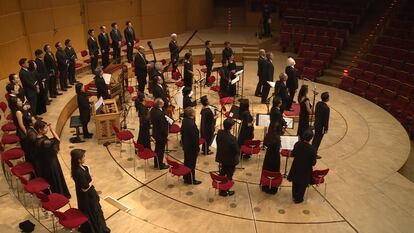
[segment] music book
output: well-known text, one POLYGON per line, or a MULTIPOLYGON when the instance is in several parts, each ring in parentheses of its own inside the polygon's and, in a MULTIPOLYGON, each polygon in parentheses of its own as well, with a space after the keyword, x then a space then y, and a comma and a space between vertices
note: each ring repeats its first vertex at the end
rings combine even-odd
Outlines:
POLYGON ((178 92, 175 96, 175 100, 177 104, 180 108, 183 108, 183 97, 182 92, 178 92))
POLYGON ((293 118, 285 117, 283 117, 283 118, 287 124, 287 128, 289 129, 293 129, 294 127, 294 122, 293 118))
POLYGON ((270 115, 266 114, 256 114, 256 126, 260 126, 267 127, 270 125, 270 115))
POLYGON ((235 76, 237 77, 231 80, 231 84, 233 85, 239 81, 240 81, 240 77, 239 76, 235 76))
POLYGON ((276 82, 268 81, 267 82, 273 89, 275 86, 276 82))
POLYGON ((282 149, 293 150, 295 144, 299 141, 299 137, 297 136, 281 136, 281 147, 282 149))
POLYGON ((104 79, 106 84, 109 85, 110 84, 111 76, 113 75, 105 73, 104 72, 103 77, 104 79))
POLYGON ((233 105, 232 104, 229 115, 231 119, 232 118, 239 119, 239 106, 233 105))
POLYGON ((170 125, 172 125, 174 122, 174 120, 166 115, 165 114, 165 118, 169 124, 170 125))
POLYGON ((238 71, 235 73, 235 76, 239 76, 245 71, 243 69, 238 71))
POLYGON ((95 104, 95 110, 98 114, 98 112, 104 105, 104 101, 102 97, 101 96, 95 104))
POLYGON ((217 134, 215 134, 213 138, 213 140, 211 144, 211 148, 212 147, 216 149, 217 149, 217 144, 216 140, 217 134))

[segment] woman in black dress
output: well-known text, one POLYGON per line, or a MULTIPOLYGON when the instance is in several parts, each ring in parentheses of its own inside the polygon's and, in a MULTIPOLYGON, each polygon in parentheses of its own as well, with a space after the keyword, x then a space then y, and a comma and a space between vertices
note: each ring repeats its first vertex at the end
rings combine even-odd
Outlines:
MULTIPOLYGON (((238 138, 238 143, 240 148, 243 145, 246 140, 252 140, 254 137, 254 130, 253 117, 250 112, 249 109, 249 100, 247 99, 240 99, 239 118, 241 120, 242 120, 241 126, 238 138)), ((243 159, 250 159, 251 155, 242 154, 243 159)))
POLYGON ((209 148, 213 140, 215 129, 217 116, 216 111, 213 107, 209 105, 209 101, 207 97, 208 96, 202 96, 200 102, 201 100, 202 105, 202 109, 200 113, 201 114, 200 127, 200 136, 206 140, 205 144, 202 145, 202 152, 204 155, 208 155, 212 154, 212 153, 209 148))
POLYGON ((38 175, 46 180, 50 184, 50 188, 53 193, 59 193, 69 198, 71 197, 57 156, 59 149, 60 141, 59 137, 50 125, 43 121, 37 121, 34 126, 35 129, 38 133, 36 140, 36 147, 37 157, 40 166, 38 175), (49 129, 53 136, 50 140, 47 136, 49 129))
MULTIPOLYGON (((275 172, 279 172, 280 170, 280 152, 281 142, 279 133, 281 132, 281 128, 279 122, 273 122, 269 127, 269 129, 264 139, 263 144, 267 147, 266 152, 263 163, 263 167, 262 170, 265 170, 275 172)), ((261 190, 265 192, 270 194, 274 194, 277 193, 277 188, 271 188, 270 190, 268 186, 261 186, 261 190)))
MULTIPOLYGON (((228 61, 228 69, 230 73, 230 80, 232 80, 236 78, 235 74, 237 69, 236 64, 234 60, 234 55, 231 55, 228 61)), ((237 91, 236 90, 236 85, 238 84, 231 84, 230 82, 229 87, 229 96, 233 97, 235 96, 237 91)))
POLYGON ((75 87, 77 95, 77 100, 80 116, 80 118, 82 125, 83 134, 84 138, 92 138, 93 134, 88 131, 88 124, 90 120, 90 109, 89 98, 87 93, 83 91, 83 84, 79 82, 78 82, 75 87))
POLYGON ((101 206, 99 202, 99 197, 94 187, 94 181, 93 177, 89 174, 89 168, 85 164, 85 150, 79 149, 73 149, 71 152, 71 174, 73 179, 75 183, 78 209, 88 217, 88 222, 80 226, 80 231, 83 233, 108 233, 111 231, 106 225, 101 206))
POLYGON ((184 57, 184 86, 187 87, 192 88, 193 82, 193 64, 191 58, 192 57, 191 53, 186 53, 184 57))
POLYGON ((30 60, 28 69, 33 75, 38 83, 40 92, 37 95, 37 101, 36 110, 37 115, 40 115, 46 112, 47 111, 46 106, 47 99, 45 93, 45 91, 48 91, 45 88, 45 81, 37 71, 37 67, 36 63, 32 60, 30 60))
POLYGON ((222 62, 222 67, 221 67, 219 72, 220 76, 220 82, 219 80, 220 86, 220 93, 221 97, 225 97, 229 96, 229 92, 230 78, 230 73, 228 67, 228 61, 227 59, 223 59, 222 62))
POLYGON ((192 91, 190 87, 185 86, 182 91, 183 97, 183 107, 184 111, 187 107, 195 107, 196 105, 196 101, 192 101, 190 96, 191 92, 192 91))
POLYGON ((137 143, 142 145, 146 148, 151 149, 150 134, 150 116, 147 106, 146 108, 144 104, 145 102, 145 97, 144 93, 139 93, 137 98, 135 102, 135 107, 138 114, 139 120, 139 131, 137 143))
POLYGON ((308 91, 308 86, 306 85, 302 85, 298 95, 298 101, 300 104, 300 108, 299 121, 297 135, 301 138, 303 134, 303 132, 307 130, 309 127, 309 116, 311 113, 311 106, 309 98, 307 97, 308 91))

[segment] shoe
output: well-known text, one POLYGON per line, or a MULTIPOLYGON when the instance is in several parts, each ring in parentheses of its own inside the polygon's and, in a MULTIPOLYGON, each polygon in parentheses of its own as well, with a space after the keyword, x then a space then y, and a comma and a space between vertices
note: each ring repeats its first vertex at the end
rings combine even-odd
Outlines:
POLYGON ((303 202, 303 198, 302 200, 297 200, 295 199, 293 200, 295 204, 298 204, 303 202))
POLYGON ((321 159, 322 157, 318 155, 317 156, 316 158, 318 159, 321 159))
POLYGON ((227 192, 228 196, 231 196, 235 194, 235 191, 228 190, 227 192))
POLYGON ((53 98, 56 98, 56 95, 52 95, 49 97, 53 98))
POLYGON ((160 164, 160 166, 156 168, 159 168, 160 170, 164 170, 169 168, 169 166, 165 164, 160 164))
POLYGON ((202 183, 201 181, 195 180, 191 183, 194 185, 198 185, 202 183))
POLYGON ((92 138, 93 134, 94 133, 88 133, 90 134, 84 135, 84 138, 92 138))
POLYGON ((242 156, 243 160, 249 160, 252 158, 250 157, 252 156, 243 154, 242 156))
POLYGON ((255 94, 256 97, 262 97, 262 95, 260 94, 255 94))
POLYGON ((262 104, 269 104, 269 101, 267 100, 265 101, 261 101, 262 104))
POLYGON ((62 95, 62 93, 58 93, 55 95, 62 95))
MULTIPOLYGON (((71 85, 67 85, 66 88, 72 88, 72 86, 71 85)), ((72 83, 72 85, 73 85, 73 84, 72 83)))
POLYGON ((224 191, 220 191, 219 194, 219 196, 223 196, 224 197, 228 196, 228 192, 224 191))
POLYGON ((62 88, 61 91, 67 91, 67 89, 66 88, 62 88))

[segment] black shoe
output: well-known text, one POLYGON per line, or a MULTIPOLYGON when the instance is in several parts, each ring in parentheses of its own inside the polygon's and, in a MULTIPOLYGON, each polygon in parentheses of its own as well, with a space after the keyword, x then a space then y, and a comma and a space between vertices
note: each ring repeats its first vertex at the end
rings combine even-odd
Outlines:
POLYGON ((227 192, 228 196, 231 196, 235 194, 235 191, 228 190, 227 192))
POLYGON ((169 168, 169 166, 165 164, 160 164, 160 166, 158 167, 157 166, 155 167, 160 169, 160 170, 164 170, 169 168))
POLYGON ((93 134, 94 133, 91 133, 84 135, 84 138, 92 138, 93 134))
POLYGON ((201 181, 195 180, 191 183, 194 185, 198 185, 202 183, 201 181))
POLYGON ((295 199, 293 200, 295 204, 298 204, 303 202, 303 198, 302 200, 297 200, 295 199))
POLYGON ((49 97, 53 98, 56 98, 56 95, 52 95, 49 97))
POLYGON ((221 191, 220 190, 219 195, 224 197, 228 196, 228 192, 226 191, 221 191))
MULTIPOLYGON (((66 88, 72 88, 72 86, 71 85, 67 85, 66 88)), ((72 83, 72 85, 73 85, 73 84, 72 83)))
POLYGON ((62 93, 58 93, 55 95, 62 95, 62 93))
POLYGON ((318 159, 321 159, 322 157, 318 155, 317 156, 316 158, 318 159))
POLYGON ((251 158, 251 156, 249 155, 243 154, 242 156, 243 160, 250 160, 251 158))
POLYGON ((61 91, 67 91, 67 89, 66 88, 62 88, 61 91))

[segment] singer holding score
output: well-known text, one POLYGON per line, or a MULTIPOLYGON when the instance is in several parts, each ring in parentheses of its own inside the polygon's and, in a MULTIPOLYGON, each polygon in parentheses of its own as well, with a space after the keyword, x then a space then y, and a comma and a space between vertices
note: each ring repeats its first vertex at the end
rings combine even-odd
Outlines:
POLYGON ((298 101, 300 104, 300 108, 299 121, 297 134, 301 139, 302 137, 304 132, 310 127, 309 122, 309 116, 312 112, 309 98, 307 97, 308 93, 308 85, 302 85, 298 95, 298 101))
MULTIPOLYGON (((330 109, 327 103, 329 101, 330 97, 328 92, 323 92, 321 95, 321 101, 320 101, 316 104, 315 111, 315 121, 314 125, 315 129, 315 133, 314 137, 312 141, 312 144, 315 148, 317 152, 318 150, 321 142, 324 135, 328 132, 330 113, 330 109)), ((321 158, 318 154, 317 159, 321 158)))

